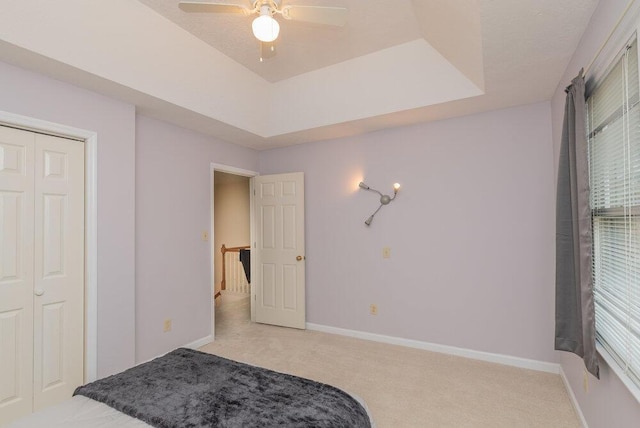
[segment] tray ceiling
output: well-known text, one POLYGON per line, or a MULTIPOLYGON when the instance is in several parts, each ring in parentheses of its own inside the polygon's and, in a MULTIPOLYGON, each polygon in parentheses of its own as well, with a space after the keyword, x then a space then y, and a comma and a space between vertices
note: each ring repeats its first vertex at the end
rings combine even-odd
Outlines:
POLYGON ((287 0, 300 5, 335 5, 349 8, 348 24, 342 29, 292 22, 282 22, 276 57, 259 63, 258 44, 250 30, 251 17, 207 14, 186 14, 177 8, 178 0, 154 0, 95 2, 72 0, 53 2, 25 0, 4 5, 0 20, 0 59, 133 103, 140 112, 235 143, 260 149, 357 134, 387 127, 411 124, 550 99, 598 1, 594 0, 452 0, 445 2, 438 0, 287 0))

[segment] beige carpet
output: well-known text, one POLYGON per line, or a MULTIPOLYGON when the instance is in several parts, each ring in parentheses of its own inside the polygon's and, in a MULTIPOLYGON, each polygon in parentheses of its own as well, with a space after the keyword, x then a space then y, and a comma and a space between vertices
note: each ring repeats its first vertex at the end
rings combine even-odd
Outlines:
POLYGON ((580 427, 580 423, 574 411, 560 377, 556 375, 456 357, 398 346, 384 344, 313 331, 303 331, 250 323, 249 297, 226 293, 216 307, 216 341, 200 350, 239 361, 308 378, 333 385, 360 396, 365 400, 378 428, 423 427, 580 427))

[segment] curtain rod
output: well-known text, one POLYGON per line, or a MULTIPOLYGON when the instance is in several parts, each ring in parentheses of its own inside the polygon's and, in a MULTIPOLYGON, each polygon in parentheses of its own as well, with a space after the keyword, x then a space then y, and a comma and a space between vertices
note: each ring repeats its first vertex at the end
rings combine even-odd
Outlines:
POLYGON ((592 59, 589 63, 585 68, 584 75, 586 76, 590 69, 613 35, 618 28, 621 23, 629 10, 633 4, 634 4, 635 0, 630 0, 628 4, 618 20, 604 41, 601 45, 592 59))

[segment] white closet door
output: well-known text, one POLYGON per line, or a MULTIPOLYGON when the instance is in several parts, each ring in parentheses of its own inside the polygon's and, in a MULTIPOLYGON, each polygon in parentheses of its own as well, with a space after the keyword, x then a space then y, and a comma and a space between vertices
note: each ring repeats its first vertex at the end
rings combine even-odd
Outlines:
POLYGON ((34 411, 71 397, 75 388, 83 383, 84 317, 84 142, 37 134, 36 138, 35 161, 35 219, 34 342, 34 411))
POLYGON ((0 425, 19 416, 30 413, 32 408, 33 384, 33 252, 34 196, 34 134, 0 126, 0 425))
POLYGON ((84 146, 82 142, 47 136, 0 126, 0 425, 44 407, 71 397, 73 390, 83 383, 84 341, 84 146))

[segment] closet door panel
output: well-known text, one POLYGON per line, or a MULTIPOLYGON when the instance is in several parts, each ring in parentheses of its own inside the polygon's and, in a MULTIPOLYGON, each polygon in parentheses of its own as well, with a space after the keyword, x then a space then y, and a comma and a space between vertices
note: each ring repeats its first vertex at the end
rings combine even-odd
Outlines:
POLYGON ((33 379, 33 276, 34 251, 33 244, 34 180, 33 176, 34 160, 34 134, 6 127, 0 126, 0 425, 32 411, 33 379))
POLYGON ((71 397, 75 388, 83 383, 84 321, 84 143, 50 136, 38 135, 36 139, 35 161, 35 281, 36 297, 34 303, 35 340, 34 351, 34 411, 71 397))

